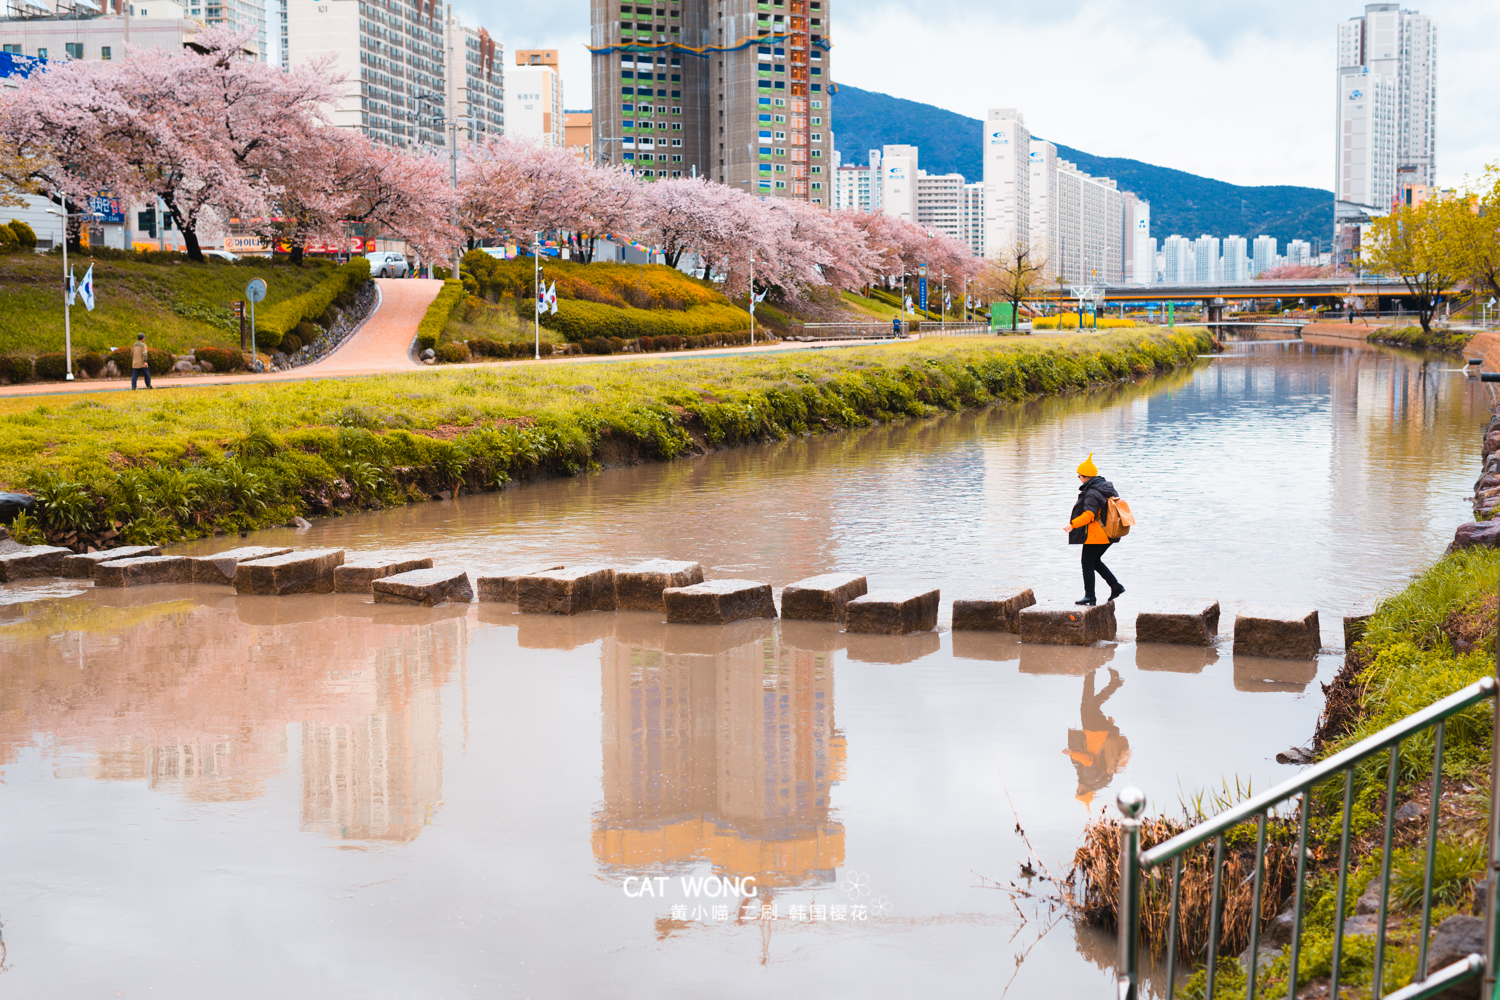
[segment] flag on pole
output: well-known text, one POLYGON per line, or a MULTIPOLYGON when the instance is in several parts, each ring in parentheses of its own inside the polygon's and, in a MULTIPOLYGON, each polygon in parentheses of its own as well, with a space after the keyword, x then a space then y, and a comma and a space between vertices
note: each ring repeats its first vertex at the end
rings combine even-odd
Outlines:
POLYGON ((944 303, 945 309, 951 309, 951 296, 945 289, 944 294, 944 303))
POLYGON ((749 312, 753 315, 755 311, 755 304, 764 300, 769 290, 769 288, 759 293, 755 293, 752 286, 752 291, 749 312))
POLYGON ((69 273, 65 280, 65 290, 64 292, 67 303, 70 307, 76 303, 77 283, 75 276, 70 266, 69 273))
POLYGON ((547 301, 550 307, 550 313, 554 315, 558 312, 558 299, 555 279, 546 295, 547 301))
POLYGON ((91 264, 78 289, 79 296, 89 311, 93 311, 95 307, 95 300, 93 284, 93 265, 91 264))
POLYGON ((912 297, 908 294, 905 298, 905 310, 907 314, 914 314, 914 306, 912 297))

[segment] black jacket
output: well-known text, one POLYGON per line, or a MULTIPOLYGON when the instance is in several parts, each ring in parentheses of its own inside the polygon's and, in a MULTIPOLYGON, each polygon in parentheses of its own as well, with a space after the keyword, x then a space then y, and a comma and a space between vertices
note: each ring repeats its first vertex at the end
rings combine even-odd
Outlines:
MULTIPOLYGON (((1092 512, 1095 518, 1102 526, 1107 514, 1107 499, 1119 496, 1112 484, 1101 476, 1097 475, 1079 485, 1079 499, 1075 504, 1070 515, 1070 520, 1075 519, 1086 511, 1092 512)), ((1087 525, 1070 530, 1068 537, 1069 544, 1084 544, 1087 536, 1087 525)))

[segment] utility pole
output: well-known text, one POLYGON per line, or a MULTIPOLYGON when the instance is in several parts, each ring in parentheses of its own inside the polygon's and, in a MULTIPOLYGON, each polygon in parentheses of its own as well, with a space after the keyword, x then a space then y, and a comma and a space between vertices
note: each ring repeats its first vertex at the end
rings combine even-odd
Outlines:
POLYGON ((535 360, 540 361, 539 345, 540 341, 539 332, 540 327, 541 303, 540 278, 541 274, 540 263, 540 233, 536 232, 534 236, 533 246, 535 302, 535 360))
POLYGON ((755 322, 755 299, 754 276, 754 266, 755 260, 752 254, 750 261, 749 273, 750 275, 749 284, 749 296, 750 300, 749 304, 750 320, 750 346, 754 346, 755 322))

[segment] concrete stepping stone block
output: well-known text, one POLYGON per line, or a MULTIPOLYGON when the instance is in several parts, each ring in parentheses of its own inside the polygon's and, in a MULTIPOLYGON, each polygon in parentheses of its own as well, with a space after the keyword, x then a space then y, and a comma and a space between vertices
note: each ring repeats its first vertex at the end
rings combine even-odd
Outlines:
POLYGON ((375 579, 371 585, 375 602, 426 606, 431 607, 448 603, 469 604, 473 599, 473 590, 467 573, 463 570, 435 569, 429 566, 375 579))
POLYGON ((1170 605, 1164 605, 1138 614, 1136 621, 1136 642, 1141 643, 1154 643, 1205 646, 1213 645, 1217 641, 1220 607, 1218 601, 1193 601, 1170 605))
POLYGON ((874 633, 896 635, 930 631, 936 627, 940 595, 940 589, 919 592, 889 590, 875 591, 849 601, 846 606, 846 630, 851 633, 874 633))
POLYGON ((1021 610, 1018 615, 1020 636, 1023 643, 1089 646, 1100 641, 1116 639, 1117 626, 1113 601, 1089 607, 1062 602, 1042 602, 1021 610))
POLYGON ((24 579, 62 575, 62 561, 73 553, 71 549, 55 546, 31 546, 0 556, 0 582, 12 582, 24 579))
POLYGON ((521 612, 530 613, 570 615, 598 610, 611 611, 616 610, 615 573, 614 568, 599 566, 584 566, 520 577, 517 581, 516 602, 521 612))
POLYGON ((238 563, 264 558, 283 555, 294 551, 289 547, 246 546, 206 556, 193 558, 193 575, 192 582, 233 586, 238 563))
POLYGON ((100 563, 96 567, 94 582, 97 587, 131 587, 162 584, 183 584, 192 582, 193 570, 192 559, 179 556, 156 555, 136 557, 100 563))
POLYGON ((1236 655, 1242 655, 1289 659, 1315 659, 1321 646, 1318 610, 1305 607, 1283 607, 1253 606, 1242 609, 1236 617, 1232 649, 1236 655))
POLYGON ((284 596, 300 594, 332 594, 334 587, 334 570, 344 561, 344 550, 330 550, 296 551, 240 563, 235 571, 234 584, 237 593, 246 594, 284 596))
POLYGON ((954 600, 952 627, 954 631, 967 630, 1001 631, 1018 634, 1019 628, 1018 616, 1021 609, 1037 604, 1032 588, 1025 588, 992 594, 983 598, 954 600))
POLYGON ((339 565, 334 572, 334 591, 340 593, 370 593, 372 583, 376 580, 414 571, 433 568, 433 559, 429 557, 393 560, 362 557, 339 565))
POLYGON ((784 620, 799 620, 841 622, 846 620, 848 602, 868 594, 867 578, 859 575, 831 573, 807 578, 788 585, 782 590, 781 613, 784 620))
POLYGON ((1368 623, 1377 610, 1378 600, 1372 596, 1360 600, 1343 618, 1343 627, 1345 647, 1346 651, 1363 639, 1368 623))
POLYGON ((718 579, 680 588, 667 588, 663 593, 669 623, 692 624, 722 624, 749 619, 776 618, 777 613, 769 583, 735 579, 718 579))
POLYGON ((495 575, 479 576, 476 580, 479 602, 484 603, 517 603, 517 581, 523 577, 539 575, 566 569, 562 563, 543 563, 506 569, 495 575))
POLYGON ((98 565, 105 562, 137 557, 162 555, 161 546, 143 545, 135 545, 66 556, 62 560, 61 575, 70 578, 92 578, 98 565))
POLYGON ((703 567, 697 562, 655 559, 643 562, 615 573, 616 600, 619 609, 658 611, 666 611, 665 601, 662 595, 665 589, 686 587, 702 583, 704 579, 703 567))

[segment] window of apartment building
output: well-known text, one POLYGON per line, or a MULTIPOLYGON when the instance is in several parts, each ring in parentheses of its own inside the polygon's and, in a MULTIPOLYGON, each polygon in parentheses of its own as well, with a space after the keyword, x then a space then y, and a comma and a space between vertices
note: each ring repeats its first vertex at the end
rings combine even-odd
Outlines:
POLYGON ((678 138, 672 138, 672 145, 678 147, 682 146, 682 139, 678 138))
POLYGON ((21 45, 7 43, 0 46, 0 52, 7 54, 23 54, 21 45))
POLYGON ((771 147, 759 147, 759 155, 766 156, 770 156, 772 152, 771 147))
POLYGON ((786 154, 786 149, 783 147, 777 147, 775 150, 775 155, 784 157, 786 154))
POLYGON ((778 107, 786 107, 786 102, 784 98, 774 98, 774 105, 778 107))
POLYGON ((821 126, 822 122, 821 117, 813 117, 811 120, 811 124, 814 126, 821 126))
POLYGON ((670 124, 672 130, 681 131, 683 127, 681 122, 674 122, 670 124))
POLYGON ((787 185, 785 181, 779 180, 775 182, 775 187, 778 189, 785 189, 787 185))
POLYGON ((774 164, 775 168, 775 172, 780 173, 785 173, 787 170, 786 164, 774 164))
POLYGON ((822 151, 818 149, 812 149, 810 155, 815 158, 820 158, 822 155, 822 151))
POLYGON ((82 43, 69 42, 64 45, 66 58, 83 59, 83 47, 82 43))
POLYGON ((626 104, 622 105, 622 111, 629 113, 634 111, 634 105, 630 104, 626 104))
POLYGON ((814 191, 818 191, 822 190, 822 186, 820 182, 813 182, 811 185, 811 189, 814 191))
POLYGON ((37 54, 38 58, 44 59, 48 59, 48 49, 44 47, 39 47, 37 50, 37 54))
MULTIPOLYGON (((823 168, 819 165, 815 165, 811 167, 811 172, 815 174, 821 174, 823 168)), ((862 184, 868 184, 868 178, 861 178, 862 184)))
POLYGON ((682 175, 682 171, 678 170, 674 170, 672 173, 672 178, 680 178, 682 175))
POLYGON ((775 139, 780 140, 786 140, 786 133, 783 131, 776 131, 774 137, 775 139))
POLYGON ((679 115, 683 114, 681 106, 676 106, 671 109, 671 113, 675 115, 679 115))
POLYGON ((811 105, 812 109, 817 110, 821 109, 823 103, 819 100, 812 100, 811 105))
POLYGON ((822 141, 822 137, 820 133, 814 133, 810 135, 810 142, 817 143, 822 141))
POLYGON ((768 130, 759 130, 759 138, 765 140, 770 140, 772 137, 772 133, 768 130))
POLYGON ((774 115, 774 121, 779 124, 783 124, 786 123, 787 119, 785 115, 774 115))
POLYGON ((633 120, 624 120, 621 125, 625 128, 633 128, 635 124, 633 120))

